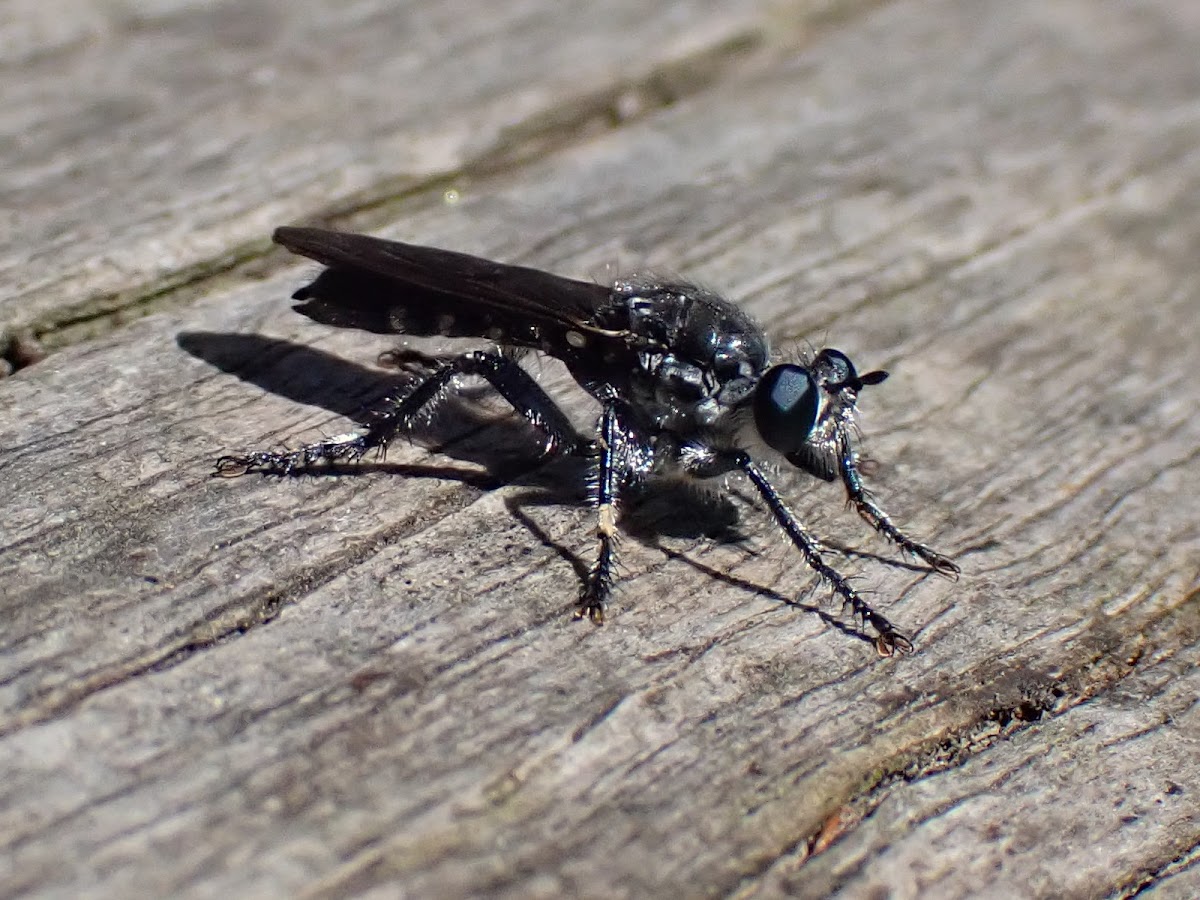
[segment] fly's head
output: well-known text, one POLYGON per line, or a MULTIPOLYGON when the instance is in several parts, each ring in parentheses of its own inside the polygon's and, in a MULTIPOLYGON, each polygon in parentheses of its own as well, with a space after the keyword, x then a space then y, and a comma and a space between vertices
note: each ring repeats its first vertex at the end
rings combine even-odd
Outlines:
POLYGON ((767 369, 758 380, 753 396, 753 419, 759 438, 793 464, 817 477, 832 482, 837 476, 839 453, 853 424, 857 396, 864 386, 879 384, 888 376, 885 371, 873 371, 859 375, 848 357, 836 349, 823 349, 807 364, 778 364, 767 369))

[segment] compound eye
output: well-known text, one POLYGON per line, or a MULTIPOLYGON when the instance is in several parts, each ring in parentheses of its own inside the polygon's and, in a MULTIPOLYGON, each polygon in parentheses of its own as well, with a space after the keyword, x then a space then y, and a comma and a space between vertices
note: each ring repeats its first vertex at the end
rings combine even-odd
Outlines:
POLYGON ((755 391, 754 402, 754 414, 756 426, 763 440, 773 449, 785 455, 798 451, 806 442, 816 422, 820 405, 819 389, 809 370, 797 365, 783 364, 772 367, 761 377, 755 391))
POLYGON ((819 353, 814 365, 822 373, 824 382, 831 387, 852 384, 857 380, 857 373, 850 359, 839 350, 827 348, 819 353))

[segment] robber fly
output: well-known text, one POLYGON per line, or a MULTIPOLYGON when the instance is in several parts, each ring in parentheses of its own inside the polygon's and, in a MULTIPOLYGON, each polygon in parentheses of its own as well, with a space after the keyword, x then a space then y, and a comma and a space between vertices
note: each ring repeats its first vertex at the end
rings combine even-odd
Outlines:
POLYGON ((294 293, 297 311, 320 323, 383 334, 466 336, 487 339, 499 348, 533 349, 559 359, 601 406, 593 440, 586 440, 511 353, 481 349, 444 362, 414 388, 374 412, 364 430, 288 451, 260 451, 218 459, 217 474, 238 475, 251 471, 285 475, 302 473, 319 465, 355 461, 371 450, 382 453, 393 439, 421 422, 461 376, 481 377, 545 436, 549 452, 583 454, 592 468, 593 501, 597 512, 598 554, 582 586, 576 615, 601 625, 614 580, 617 509, 623 493, 654 475, 675 472, 702 479, 743 472, 809 566, 842 598, 844 606, 877 633, 876 646, 881 655, 912 651, 912 644, 826 561, 826 552, 795 517, 769 479, 764 465, 781 460, 824 481, 842 481, 851 505, 876 531, 944 576, 955 578, 960 570, 951 560, 904 534, 863 488, 853 442, 856 400, 863 388, 883 382, 886 371, 857 372, 847 355, 825 348, 801 363, 772 363, 767 337, 745 312, 721 297, 690 284, 642 278, 621 279, 609 287, 449 251, 312 228, 283 227, 274 233, 276 243, 328 266, 313 282, 294 293))

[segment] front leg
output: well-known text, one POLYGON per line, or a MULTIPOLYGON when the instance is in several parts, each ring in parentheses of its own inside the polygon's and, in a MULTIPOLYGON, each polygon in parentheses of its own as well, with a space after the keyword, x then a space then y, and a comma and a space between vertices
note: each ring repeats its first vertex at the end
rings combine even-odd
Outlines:
POLYGON ((883 536, 897 545, 902 551, 913 554, 945 577, 956 580, 961 570, 952 560, 909 537, 898 528, 880 506, 876 504, 865 489, 858 471, 854 452, 848 441, 842 440, 839 452, 839 470, 850 503, 862 518, 883 536))

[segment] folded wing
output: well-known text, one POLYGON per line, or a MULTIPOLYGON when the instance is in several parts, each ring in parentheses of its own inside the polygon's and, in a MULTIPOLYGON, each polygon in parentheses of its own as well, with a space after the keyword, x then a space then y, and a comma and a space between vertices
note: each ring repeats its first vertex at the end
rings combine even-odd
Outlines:
POLYGON ((596 315, 613 304, 612 291, 601 285, 561 277, 535 269, 498 263, 463 253, 314 228, 283 227, 276 230, 274 240, 292 252, 315 260, 329 267, 294 296, 297 311, 322 323, 386 334, 471 336, 552 351, 555 340, 570 345, 571 332, 593 339, 623 342, 624 330, 600 327, 596 315))

